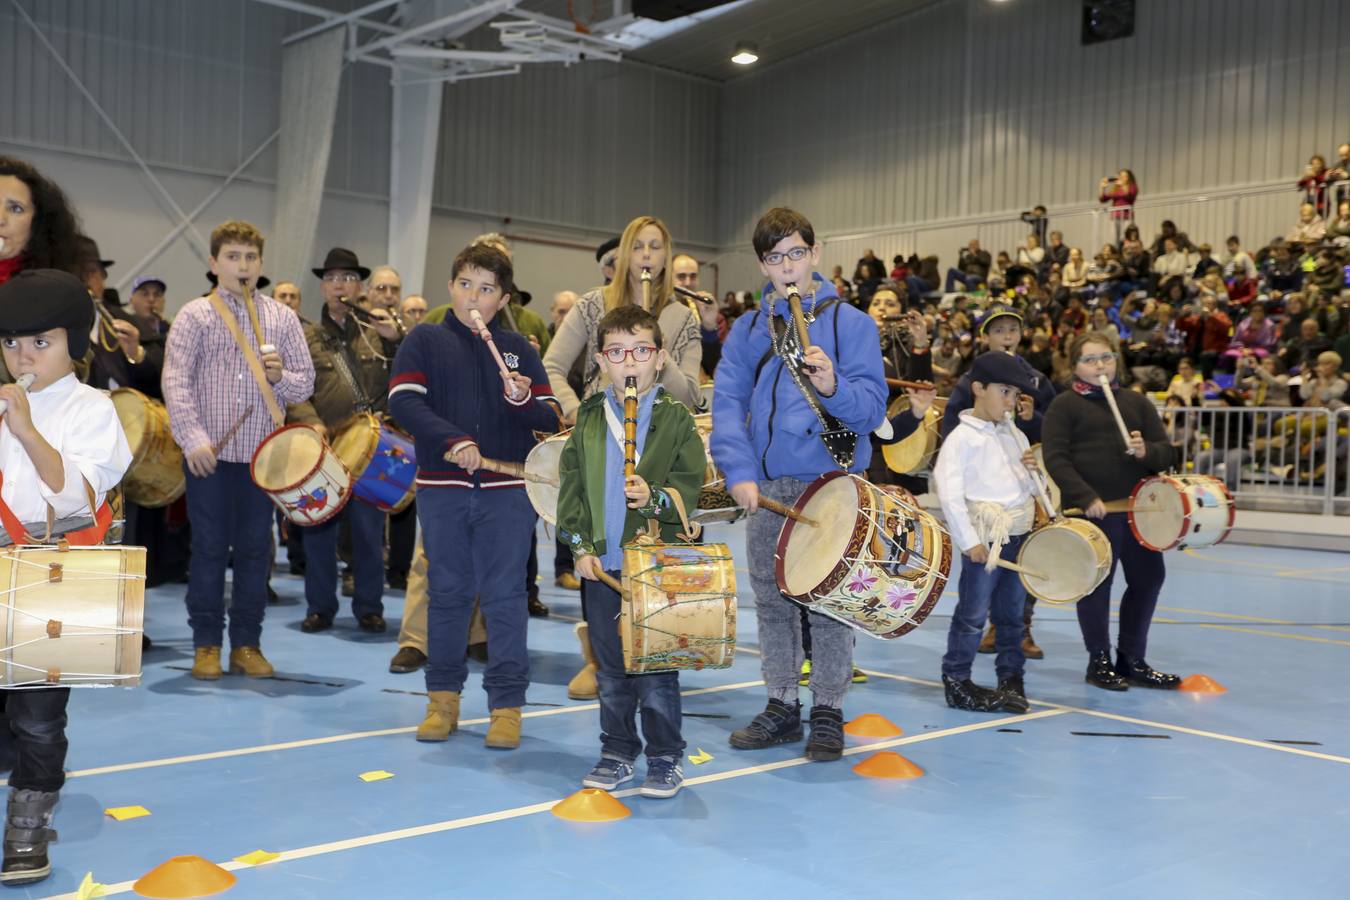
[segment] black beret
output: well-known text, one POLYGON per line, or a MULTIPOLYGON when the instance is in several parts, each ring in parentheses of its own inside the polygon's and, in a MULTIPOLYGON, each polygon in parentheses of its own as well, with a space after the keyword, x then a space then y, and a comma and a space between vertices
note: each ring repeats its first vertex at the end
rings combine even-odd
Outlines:
POLYGON ((970 372, 971 381, 987 385, 1002 384, 1012 386, 1027 394, 1034 394, 1036 387, 1029 366, 1013 355, 993 350, 984 353, 977 357, 970 372))
POLYGON ((595 255, 597 263, 601 262, 606 254, 614 250, 618 247, 620 241, 620 237, 614 237, 599 245, 596 250, 595 255))
POLYGON ((95 315, 93 301, 86 286, 75 276, 56 269, 35 269, 20 271, 0 287, 0 337, 18 337, 34 335, 56 328, 66 328, 69 353, 72 359, 82 359, 88 350, 95 315))

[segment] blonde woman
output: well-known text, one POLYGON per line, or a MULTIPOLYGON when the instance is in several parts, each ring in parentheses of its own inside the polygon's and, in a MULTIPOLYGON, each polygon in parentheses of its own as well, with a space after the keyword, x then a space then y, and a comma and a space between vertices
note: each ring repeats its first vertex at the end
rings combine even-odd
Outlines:
POLYGON ((613 280, 609 285, 591 290, 581 297, 563 320, 545 354, 544 365, 553 390, 562 407, 566 421, 573 421, 581 400, 606 387, 605 377, 597 361, 596 329, 601 316, 620 305, 643 305, 643 269, 650 273, 651 312, 657 317, 669 360, 660 373, 659 383, 678 400, 695 410, 700 399, 699 381, 702 353, 699 321, 686 303, 674 297, 673 277, 667 264, 674 256, 670 232, 660 218, 641 216, 629 222, 620 239, 613 280), (581 357, 583 361, 583 394, 579 397, 567 382, 567 374, 581 357))

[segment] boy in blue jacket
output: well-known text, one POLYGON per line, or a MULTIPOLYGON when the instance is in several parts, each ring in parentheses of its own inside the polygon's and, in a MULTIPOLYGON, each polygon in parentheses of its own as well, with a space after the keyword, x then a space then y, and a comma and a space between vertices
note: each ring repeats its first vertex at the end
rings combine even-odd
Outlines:
POLYGON ((390 413, 414 436, 417 461, 417 514, 423 530, 429 581, 427 690, 430 698, 426 718, 417 731, 417 740, 444 741, 457 728, 461 693, 467 674, 464 651, 475 596, 488 626, 489 661, 483 678, 491 717, 486 746, 511 750, 519 745, 521 711, 529 678, 526 632, 528 617, 522 578, 536 517, 520 477, 484 469, 484 459, 521 464, 535 442, 535 433, 557 431, 560 413, 537 352, 524 336, 501 328, 494 317, 507 304, 513 276, 511 260, 491 245, 475 245, 462 250, 454 261, 449 288, 453 313, 440 324, 418 326, 403 340, 394 361, 389 398, 390 413), (474 310, 483 318, 509 374, 504 376, 473 321, 474 310))
MULTIPOLYGON (((872 452, 867 435, 884 420, 887 393, 877 327, 868 315, 839 299, 833 287, 814 271, 821 255, 810 222, 797 211, 777 207, 764 215, 755 228, 753 243, 766 283, 760 310, 737 319, 725 343, 715 382, 711 451, 739 505, 754 513, 761 495, 791 505, 819 475, 842 467, 822 438, 823 424, 773 348, 790 330, 789 288, 800 293, 811 347, 801 358, 807 381, 825 411, 845 429, 859 435, 850 460, 841 452, 849 472, 865 472, 872 452)), ((758 749, 803 739, 797 679, 802 658, 800 609, 779 592, 774 573, 775 546, 783 520, 761 513, 749 519, 747 545, 762 654, 762 669, 769 696, 767 708, 730 738, 736 749, 758 749)), ((813 760, 838 760, 843 750, 843 702, 852 674, 853 632, 849 626, 813 612, 809 616, 814 652, 809 684, 813 697, 806 757, 813 760)))

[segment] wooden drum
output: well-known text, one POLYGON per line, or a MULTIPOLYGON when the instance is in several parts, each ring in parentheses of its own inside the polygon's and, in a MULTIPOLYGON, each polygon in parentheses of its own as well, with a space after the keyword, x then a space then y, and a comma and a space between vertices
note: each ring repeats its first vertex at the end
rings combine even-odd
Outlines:
POLYGON ((145 548, 133 547, 56 547, 24 545, 0 550, 0 590, 5 594, 0 609, 0 688, 15 688, 45 686, 80 687, 133 686, 140 682, 145 578, 145 548))
POLYGON ((637 674, 666 671, 726 668, 732 665, 735 651, 736 615, 736 590, 734 560, 726 544, 631 544, 624 547, 622 607, 619 623, 626 673, 637 674))
POLYGON ((1020 548, 1017 563, 1028 571, 1018 574, 1027 592, 1041 600, 1053 604, 1075 603, 1095 590, 1110 573, 1112 562, 1112 551, 1105 533, 1091 521, 1079 518, 1060 518, 1032 532, 1020 548))
POLYGON ((132 388, 120 388, 111 392, 111 398, 133 455, 123 483, 126 499, 142 507, 153 508, 167 506, 183 495, 186 485, 183 454, 173 439, 166 407, 161 403, 132 388))
POLYGON ((1222 542, 1232 530, 1236 513, 1234 500, 1222 480, 1206 475, 1157 475, 1140 480, 1130 498, 1129 520, 1132 532, 1141 545, 1155 551, 1208 547, 1222 542))
POLYGON ((539 442, 531 449, 524 462, 525 484, 527 495, 539 516, 550 525, 556 525, 557 505, 559 495, 561 455, 571 431, 550 436, 539 442))
POLYGON ((952 559, 951 538, 930 513, 855 475, 834 470, 813 481, 794 506, 795 511, 818 523, 814 526, 788 519, 784 524, 776 549, 776 578, 779 589, 790 598, 876 638, 894 639, 918 627, 934 608, 947 581, 952 559))
POLYGON ((250 472, 253 480, 291 521, 302 526, 322 523, 337 515, 352 496, 350 472, 315 428, 295 423, 276 430, 259 445, 252 458, 250 472))
POLYGON ((699 495, 697 507, 690 515, 690 520, 703 525, 734 522, 745 516, 745 510, 737 505, 727 489, 725 477, 717 468, 712 456, 710 445, 712 429, 712 417, 708 414, 694 416, 695 424, 703 443, 706 459, 704 482, 699 495))

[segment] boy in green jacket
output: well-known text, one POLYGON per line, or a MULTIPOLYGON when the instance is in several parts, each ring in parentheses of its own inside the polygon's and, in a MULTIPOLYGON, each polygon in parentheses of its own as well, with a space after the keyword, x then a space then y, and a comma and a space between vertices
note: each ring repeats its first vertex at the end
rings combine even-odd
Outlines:
POLYGON ((677 671, 626 676, 619 629, 620 595, 597 579, 602 571, 619 578, 624 547, 651 518, 659 521, 663 540, 675 541, 681 518, 668 492, 674 489, 686 503, 695 503, 705 474, 706 454, 689 410, 655 384, 667 357, 656 317, 631 304, 609 311, 597 325, 597 361, 609 375, 610 386, 583 402, 561 458, 557 525, 562 540, 570 544, 576 559, 576 573, 583 578, 583 611, 598 672, 602 755, 582 784, 611 791, 634 777, 634 763, 643 746, 636 729, 636 713, 640 707, 648 773, 640 794, 655 798, 674 797, 682 785, 681 699, 677 671), (636 476, 624 477, 622 386, 628 376, 636 377, 638 396, 636 476))

